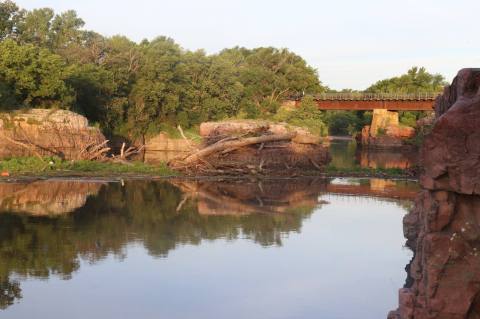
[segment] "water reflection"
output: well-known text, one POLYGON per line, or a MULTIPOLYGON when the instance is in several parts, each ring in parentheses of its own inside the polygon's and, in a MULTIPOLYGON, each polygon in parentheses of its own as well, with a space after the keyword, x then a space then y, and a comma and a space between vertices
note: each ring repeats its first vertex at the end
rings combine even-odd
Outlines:
MULTIPOLYGON (((321 179, 294 180, 249 181, 127 181, 123 184, 74 181, 53 181, 22 184, 0 184, 0 282, 0 308, 5 309, 22 298, 22 287, 26 278, 48 279, 52 276, 70 280, 75 273, 80 273, 84 262, 95 264, 112 256, 119 260, 127 258, 132 245, 140 244, 150 256, 166 258, 175 249, 186 244, 197 245, 205 241, 221 239, 229 241, 239 239, 251 241, 262 247, 281 247, 289 234, 300 233, 303 224, 316 211, 339 201, 340 196, 351 198, 378 196, 389 197, 400 210, 409 205, 410 194, 417 190, 416 183, 372 180, 356 180, 336 179, 332 181, 321 179)), ((368 200, 365 205, 381 205, 368 200)), ((308 252, 301 258, 314 258, 308 252)), ((305 247, 311 247, 313 243, 305 243, 305 247)))
POLYGON ((59 181, 52 180, 48 181, 6 183, 0 185, 0 207, 2 211, 11 212, 21 212, 36 216, 50 216, 59 215, 70 212, 85 205, 87 197, 98 193, 102 184, 98 182, 72 181, 59 181))
POLYGON ((353 168, 357 166, 365 168, 397 168, 406 169, 415 166, 418 161, 418 152, 414 149, 409 148, 395 149, 373 149, 358 147, 354 140, 332 140, 330 147, 330 153, 332 157, 332 165, 339 168, 353 168))

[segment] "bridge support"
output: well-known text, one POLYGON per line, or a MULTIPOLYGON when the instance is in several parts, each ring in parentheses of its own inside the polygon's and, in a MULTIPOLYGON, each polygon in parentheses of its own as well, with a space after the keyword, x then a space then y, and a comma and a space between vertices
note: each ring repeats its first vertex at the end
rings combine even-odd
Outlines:
POLYGON ((403 140, 413 137, 415 134, 415 129, 413 128, 400 125, 398 112, 394 111, 390 111, 383 109, 373 109, 372 125, 368 125, 363 128, 361 134, 361 144, 363 145, 375 147, 395 147, 403 145, 403 140))

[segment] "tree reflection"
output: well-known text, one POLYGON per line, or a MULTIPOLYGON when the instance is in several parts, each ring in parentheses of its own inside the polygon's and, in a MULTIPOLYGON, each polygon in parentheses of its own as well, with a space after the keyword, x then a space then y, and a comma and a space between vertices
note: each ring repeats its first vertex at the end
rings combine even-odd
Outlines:
MULTIPOLYGON (((325 181, 311 181, 299 185, 291 183, 283 185, 275 182, 267 183, 217 184, 195 183, 176 185, 166 182, 140 181, 129 181, 124 184, 114 183, 102 186, 86 199, 85 204, 69 214, 40 214, 38 204, 30 215, 23 205, 24 214, 11 210, 12 205, 0 206, 0 307, 5 308, 21 297, 20 284, 11 278, 47 278, 53 274, 68 280, 79 267, 81 259, 94 263, 112 254, 120 258, 124 258, 126 245, 134 241, 142 243, 150 255, 162 258, 179 245, 189 244, 198 245, 202 240, 235 239, 240 236, 248 238, 261 245, 282 245, 282 234, 300 230, 303 219, 311 214, 314 208, 318 206, 317 197, 324 188, 325 181), (221 211, 211 203, 205 204, 207 196, 221 196, 223 205, 221 211), (187 187, 196 187, 195 196, 187 187)), ((26 194, 22 193, 25 203, 36 198, 25 199, 26 194)), ((58 186, 55 193, 58 198, 58 186)))
POLYGON ((13 304, 16 300, 21 298, 21 292, 20 285, 18 281, 12 281, 7 280, 3 281, 0 281, 0 309, 5 309, 9 306, 13 304))

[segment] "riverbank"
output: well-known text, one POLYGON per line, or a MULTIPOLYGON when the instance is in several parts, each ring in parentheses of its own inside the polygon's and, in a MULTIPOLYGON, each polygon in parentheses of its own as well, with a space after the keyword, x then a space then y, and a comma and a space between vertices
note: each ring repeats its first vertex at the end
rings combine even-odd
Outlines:
POLYGON ((416 179, 415 171, 396 168, 364 168, 360 167, 344 168, 339 168, 332 166, 327 166, 324 171, 314 170, 293 171, 286 174, 263 174, 260 172, 256 174, 241 175, 221 174, 213 176, 191 175, 185 175, 168 167, 165 162, 153 165, 140 162, 132 162, 128 164, 108 163, 89 161, 63 161, 57 158, 46 158, 42 159, 31 157, 26 158, 16 158, 0 161, 0 181, 25 180, 60 177, 67 178, 110 178, 114 179, 129 178, 166 178, 179 177, 192 179, 217 178, 253 178, 262 179, 273 178, 332 177, 364 177, 410 179, 416 179))

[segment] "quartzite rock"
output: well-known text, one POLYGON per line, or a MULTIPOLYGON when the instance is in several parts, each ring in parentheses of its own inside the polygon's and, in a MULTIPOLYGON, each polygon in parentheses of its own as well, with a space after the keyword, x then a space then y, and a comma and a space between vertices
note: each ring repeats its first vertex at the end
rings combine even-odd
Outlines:
POLYGON ((382 109, 375 109, 373 113, 372 121, 371 125, 363 127, 361 134, 361 144, 367 146, 375 148, 401 147, 405 145, 404 141, 409 138, 412 138, 415 134, 415 129, 410 127, 404 126, 399 124, 399 117, 398 112, 394 112, 382 109))
POLYGON ((63 157, 67 159, 76 159, 85 146, 92 144, 98 144, 104 142, 105 138, 98 128, 89 126, 88 121, 84 116, 65 110, 32 109, 27 111, 18 111, 7 113, 0 113, 0 158, 24 156, 30 156, 34 155, 31 149, 40 154, 46 156, 55 155, 63 157), (18 144, 12 143, 12 139, 28 146, 32 149, 25 148, 18 144))
POLYGON ((421 179, 421 184, 424 189, 417 198, 414 209, 404 218, 404 232, 407 239, 407 245, 414 250, 414 257, 409 267, 409 277, 406 286, 399 291, 399 309, 389 314, 389 318, 412 319, 440 318, 445 319, 480 319, 480 189, 478 185, 480 179, 480 69, 465 69, 460 71, 450 87, 446 88, 443 96, 436 100, 436 120, 431 134, 427 136, 422 151, 422 155, 425 171, 421 179))

